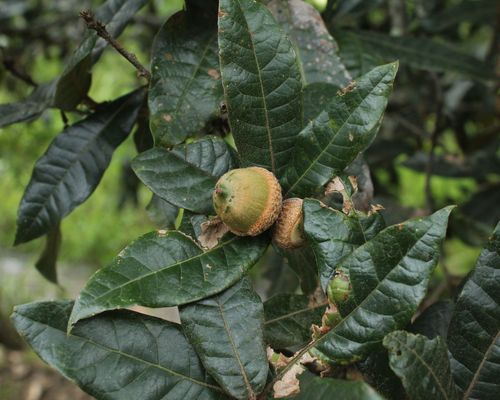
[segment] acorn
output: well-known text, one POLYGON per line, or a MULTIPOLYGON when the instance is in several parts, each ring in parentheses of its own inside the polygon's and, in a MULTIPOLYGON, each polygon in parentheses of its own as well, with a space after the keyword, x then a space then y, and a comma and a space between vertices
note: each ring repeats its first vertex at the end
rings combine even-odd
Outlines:
POLYGON ((302 211, 303 200, 299 198, 291 198, 284 201, 283 203, 281 212, 273 228, 273 241, 280 247, 286 249, 291 249, 301 247, 305 242, 303 226, 303 209, 302 211))
POLYGON ((327 295, 330 302, 334 304, 338 307, 348 302, 350 295, 352 291, 352 286, 349 277, 345 272, 341 270, 337 270, 334 277, 329 283, 327 289, 327 295))
POLYGON ((263 232, 273 225, 281 211, 282 201, 281 187, 275 176, 266 169, 259 167, 249 167, 232 170, 223 175, 216 184, 213 196, 213 204, 217 214, 230 231, 239 236, 256 236, 263 232))

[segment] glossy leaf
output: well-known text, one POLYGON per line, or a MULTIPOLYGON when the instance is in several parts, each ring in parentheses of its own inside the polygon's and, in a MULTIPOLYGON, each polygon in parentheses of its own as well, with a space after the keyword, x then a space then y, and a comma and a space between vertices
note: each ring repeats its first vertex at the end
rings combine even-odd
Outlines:
POLYGON ((111 160, 115 148, 125 140, 134 125, 140 105, 144 96, 144 90, 137 90, 103 106, 86 118, 66 128, 53 140, 46 152, 36 163, 29 183, 19 206, 15 244, 26 242, 41 236, 46 233, 77 206, 84 202, 94 191, 111 160))
POLYGON ((500 382, 498 378, 500 374, 500 222, 496 227, 488 243, 481 253, 476 264, 475 269, 463 288, 457 300, 455 310, 450 324, 448 336, 448 345, 451 356, 451 365, 455 381, 464 399, 496 399, 500 390, 500 382))
POLYGON ((145 234, 127 247, 107 266, 98 271, 88 282, 76 301, 70 320, 71 325, 82 319, 107 310, 122 308, 133 305, 140 305, 148 307, 164 307, 180 305, 198 300, 220 292, 238 281, 255 263, 261 256, 268 244, 266 234, 255 237, 239 237, 228 235, 215 247, 204 252, 190 237, 175 231, 162 231, 145 234))
MULTIPOLYGON (((361 46, 359 53, 367 53, 376 58, 381 58, 387 61, 392 61, 398 59, 403 65, 405 64, 418 69, 437 71, 447 71, 459 73, 477 79, 489 80, 494 79, 493 67, 474 57, 459 51, 450 46, 432 39, 423 37, 394 37, 387 34, 370 31, 348 31, 348 37, 343 40, 355 41, 357 46, 361 46)), ((341 46, 342 46, 342 40, 338 39, 341 46)))
POLYGON ((279 252, 285 257, 289 267, 294 271, 298 278, 300 283, 300 287, 303 293, 307 295, 312 294, 317 289, 319 281, 318 275, 318 271, 313 250, 309 244, 307 244, 295 249, 280 249, 279 252))
POLYGON ((321 82, 315 82, 317 83, 312 83, 305 86, 303 91, 304 113, 304 117, 303 122, 304 126, 317 117, 328 105, 333 97, 337 95, 338 88, 333 84, 321 82))
POLYGON ((383 397, 376 392, 373 388, 363 381, 353 381, 328 378, 315 377, 303 384, 301 381, 300 392, 297 396, 290 397, 295 400, 330 400, 334 398, 345 400, 383 400, 383 397))
POLYGON ((217 47, 217 29, 216 10, 206 9, 191 3, 187 3, 187 10, 181 11, 169 19, 159 31, 153 43, 152 52, 152 78, 150 84, 149 106, 151 113, 151 128, 157 145, 169 146, 181 143, 188 137, 199 132, 209 120, 218 114, 222 98, 222 94, 217 47))
POLYGON ((378 347, 386 334, 406 326, 425 295, 430 276, 439 258, 439 246, 445 236, 447 223, 452 207, 447 207, 427 217, 412 220, 386 228, 371 240, 358 248, 342 260, 338 267, 348 271, 353 290, 353 300, 356 305, 355 309, 336 326, 317 341, 316 348, 334 361, 353 361, 364 358, 372 351, 378 347))
POLYGON ((46 241, 44 250, 35 264, 35 268, 49 281, 58 284, 57 273, 57 260, 62 239, 62 235, 59 223, 50 230, 46 236, 46 241))
POLYGON ((337 44, 328 31, 319 12, 312 5, 300 0, 271 0, 267 5, 275 18, 283 27, 294 47, 301 65, 301 70, 304 83, 324 82, 334 85, 337 89, 347 85, 352 79, 339 57, 337 44))
POLYGON ((295 140, 302 127, 302 83, 297 59, 292 45, 269 11, 264 5, 252 0, 220 0, 219 5, 219 46, 222 80, 230 125, 243 165, 255 165, 267 168, 280 178, 289 160, 295 140))
POLYGON ((450 300, 443 300, 433 304, 424 311, 407 329, 409 332, 420 334, 430 339, 434 339, 435 337, 439 336, 446 340, 450 322, 454 309, 454 303, 450 300))
POLYGON ((366 149, 374 138, 379 128, 397 70, 397 63, 380 66, 374 69, 362 77, 344 91, 335 96, 325 109, 317 118, 310 122, 298 136, 291 160, 282 183, 287 197, 304 197, 318 192, 334 175, 339 173, 357 157, 360 152, 366 149))
POLYGON ((124 400, 132 399, 157 400, 168 398, 177 399, 227 399, 223 392, 204 370, 194 350, 184 336, 179 326, 173 323, 134 312, 123 310, 104 314, 82 322, 76 326, 72 333, 66 334, 66 328, 73 303, 65 301, 34 303, 16 307, 12 318, 17 329, 42 359, 97 399, 124 400))
POLYGON ((456 399, 457 395, 450 368, 446 345, 443 339, 439 336, 431 340, 421 335, 416 335, 402 331, 394 331, 384 338, 383 344, 389 351, 390 366, 401 379, 403 384, 410 399, 422 399, 449 400, 456 399))
POLYGON ((40 85, 25 99, 14 103, 0 104, 0 128, 19 122, 31 120, 40 116, 45 110, 53 105, 53 100, 55 89, 56 81, 54 80, 40 85))
POLYGON ((233 286, 217 295, 180 308, 180 316, 184 332, 195 349, 206 369, 222 387, 233 397, 243 400, 256 397, 264 387, 268 373, 268 364, 262 331, 264 319, 263 307, 260 299, 253 289, 249 278, 244 278, 233 286))
POLYGON ((304 213, 304 231, 313 250, 320 278, 321 286, 324 290, 333 276, 339 262, 356 248, 375 237, 385 226, 382 216, 377 213, 370 215, 359 214, 349 216, 339 211, 326 207, 319 201, 305 198, 303 207, 304 213))
MULTIPOLYGON (((93 64, 97 61, 108 43, 103 38, 99 38, 97 34, 94 30, 87 30, 84 38, 80 44, 67 61, 63 71, 57 82, 56 90, 54 94, 54 106, 69 111, 74 109, 86 95, 90 87, 91 82, 90 69, 93 64)), ((148 0, 108 0, 95 10, 95 18, 105 24, 107 30, 114 39, 119 36, 125 28, 128 23, 140 8, 146 4, 148 0)))
POLYGON ((373 352, 364 360, 356 364, 356 365, 362 373, 365 381, 376 389, 386 400, 400 400, 406 398, 404 387, 402 386, 400 378, 394 373, 390 367, 387 349, 383 348, 379 351, 373 352))
POLYGON ((223 139, 209 136, 188 144, 176 146, 171 150, 157 147, 140 154, 133 160, 132 167, 139 178, 158 196, 168 202, 178 207, 187 209, 195 212, 208 214, 213 213, 212 198, 213 191, 218 178, 235 166, 231 150, 223 139))
POLYGON ((264 303, 265 322, 264 329, 264 334, 266 343, 275 349, 282 349, 300 345, 309 341, 311 337, 311 327, 313 324, 320 325, 322 316, 326 308, 326 304, 312 304, 307 296, 303 295, 282 293, 273 296, 264 303))
POLYGON ((158 228, 163 229, 174 229, 176 220, 179 213, 179 208, 173 205, 162 199, 154 193, 151 199, 146 208, 148 215, 158 228))

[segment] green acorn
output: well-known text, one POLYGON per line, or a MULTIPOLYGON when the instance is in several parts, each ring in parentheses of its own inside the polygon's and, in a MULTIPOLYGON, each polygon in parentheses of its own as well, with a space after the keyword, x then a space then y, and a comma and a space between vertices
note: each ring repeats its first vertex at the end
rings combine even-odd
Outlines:
POLYGON ((299 198, 291 198, 284 201, 283 203, 281 212, 273 228, 273 240, 278 246, 285 249, 289 249, 301 247, 305 242, 303 227, 303 209, 302 211, 303 200, 299 198))
POLYGON ((338 307, 348 302, 350 295, 352 291, 352 286, 349 277, 345 272, 341 270, 337 270, 334 277, 329 283, 327 289, 327 295, 330 302, 334 304, 338 307))
POLYGON ((232 233, 241 236, 256 236, 271 227, 278 217, 281 210, 282 202, 281 186, 275 176, 266 169, 258 167, 250 167, 231 170, 223 175, 216 184, 213 196, 213 204, 217 214, 232 233))

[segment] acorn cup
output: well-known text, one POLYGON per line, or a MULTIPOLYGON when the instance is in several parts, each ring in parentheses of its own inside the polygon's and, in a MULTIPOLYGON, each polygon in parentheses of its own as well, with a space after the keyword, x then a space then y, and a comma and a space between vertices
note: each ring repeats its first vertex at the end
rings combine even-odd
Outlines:
POLYGON ((281 186, 275 176, 266 169, 259 167, 250 167, 232 170, 223 175, 216 184, 213 196, 213 205, 217 214, 230 231, 239 236, 256 236, 271 227, 278 217, 282 206, 281 186))
POLYGON ((291 198, 284 201, 283 203, 281 212, 273 228, 273 241, 280 247, 286 249, 292 249, 301 247, 305 242, 303 226, 303 212, 302 208, 303 204, 303 200, 299 198, 291 198))

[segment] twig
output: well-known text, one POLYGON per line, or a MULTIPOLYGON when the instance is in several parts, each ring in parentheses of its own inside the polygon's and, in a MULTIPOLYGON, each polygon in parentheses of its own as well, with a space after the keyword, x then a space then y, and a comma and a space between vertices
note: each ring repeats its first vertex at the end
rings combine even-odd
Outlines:
POLYGON ((443 113, 443 96, 441 86, 438 78, 435 73, 430 73, 434 83, 436 102, 436 112, 435 125, 431 135, 431 147, 429 153, 429 157, 426 165, 425 174, 425 183, 424 187, 427 212, 432 212, 434 208, 434 202, 432 193, 431 180, 433 171, 433 167, 435 159, 435 150, 437 143, 437 141, 442 129, 443 113))
POLYGON ((113 47, 127 60, 137 69, 139 76, 143 76, 149 81, 151 77, 150 73, 138 60, 135 54, 129 52, 110 35, 103 23, 95 19, 91 11, 87 10, 80 11, 81 18, 85 21, 88 29, 95 30, 98 35, 104 39, 113 47))
POLYGON ((6 70, 10 72, 13 76, 26 83, 27 84, 36 88, 38 86, 36 82, 24 71, 19 69, 14 60, 6 57, 2 59, 2 63, 6 70))

